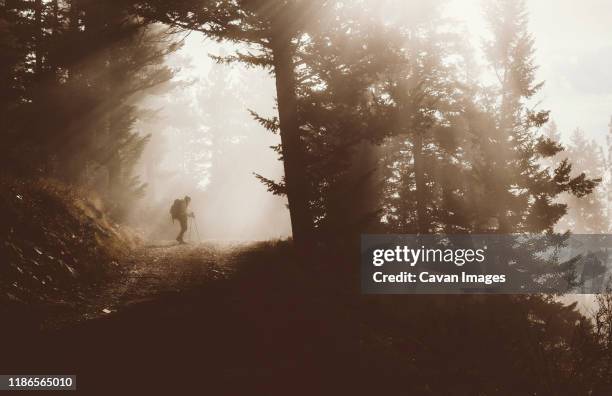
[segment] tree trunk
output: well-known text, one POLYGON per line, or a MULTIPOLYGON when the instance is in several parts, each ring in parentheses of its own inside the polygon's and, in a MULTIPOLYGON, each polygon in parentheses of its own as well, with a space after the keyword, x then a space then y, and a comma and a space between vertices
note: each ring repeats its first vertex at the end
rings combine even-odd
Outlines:
POLYGON ((70 30, 72 34, 78 34, 79 30, 79 7, 78 0, 71 0, 70 5, 69 17, 70 23, 69 21, 70 30))
POLYGON ((312 237, 312 220, 309 214, 307 180, 300 136, 293 55, 293 50, 291 42, 291 35, 286 31, 287 27, 280 27, 282 21, 278 21, 277 28, 273 30, 271 44, 276 83, 281 142, 285 176, 285 184, 291 221, 293 240, 299 249, 308 247, 312 237))
POLYGON ((414 148, 413 148, 416 191, 417 221, 418 234, 425 234, 429 233, 429 229, 425 199, 425 192, 426 186, 424 173, 423 154, 423 137, 422 132, 418 131, 415 133, 414 144, 414 148))
POLYGON ((42 76, 43 61, 42 57, 43 51, 43 33, 42 10, 42 0, 35 0, 34 6, 35 18, 35 77, 39 82, 42 76))

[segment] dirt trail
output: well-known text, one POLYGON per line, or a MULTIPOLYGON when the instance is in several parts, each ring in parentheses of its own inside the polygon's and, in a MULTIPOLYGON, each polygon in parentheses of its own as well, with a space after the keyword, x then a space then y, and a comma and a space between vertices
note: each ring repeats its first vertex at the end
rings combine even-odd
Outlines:
POLYGON ((126 275, 105 286, 97 296, 89 302, 85 315, 87 319, 104 315, 103 309, 115 312, 133 304, 149 301, 164 293, 188 291, 203 285, 208 282, 225 278, 231 274, 236 256, 249 248, 252 244, 244 243, 209 243, 179 245, 172 243, 160 243, 144 247, 135 252, 130 264, 130 268, 126 275))
POLYGON ((164 294, 190 291, 212 281, 224 279, 231 275, 237 257, 254 247, 254 242, 209 242, 181 245, 171 242, 157 242, 138 249, 120 265, 124 265, 124 273, 111 281, 98 286, 82 294, 81 302, 72 305, 66 309, 59 309, 51 314, 45 323, 45 327, 55 329, 72 326, 76 323, 112 315, 133 305, 154 300, 164 294))
POLYGON ((135 253, 124 276, 91 294, 73 317, 65 319, 61 325, 32 335, 31 339, 7 352, 7 360, 17 372, 75 372, 82 387, 117 394, 117 389, 130 389, 134 395, 163 387, 202 384, 202 389, 232 389, 231 394, 273 394, 271 386, 290 383, 298 376, 324 374, 336 375, 338 367, 348 367, 346 358, 355 363, 356 339, 350 335, 358 328, 342 319, 343 309, 316 292, 317 282, 308 284, 291 258, 290 246, 252 243, 234 244, 205 243, 196 245, 147 247, 135 253), (343 360, 341 364, 332 356, 343 360))

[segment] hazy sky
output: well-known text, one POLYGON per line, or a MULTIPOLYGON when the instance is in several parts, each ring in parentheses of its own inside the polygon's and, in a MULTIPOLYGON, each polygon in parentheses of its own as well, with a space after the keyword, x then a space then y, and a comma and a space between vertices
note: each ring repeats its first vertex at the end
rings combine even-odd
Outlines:
MULTIPOLYGON (((552 111, 551 116, 557 123, 560 131, 566 136, 577 127, 583 128, 592 138, 603 139, 607 132, 612 112, 612 0, 526 0, 530 15, 530 29, 536 41, 537 53, 537 61, 540 66, 538 77, 546 82, 540 97, 542 101, 541 107, 552 111)), ((473 35, 481 35, 485 27, 481 12, 482 0, 451 0, 450 11, 453 16, 467 21, 467 27, 473 35)))

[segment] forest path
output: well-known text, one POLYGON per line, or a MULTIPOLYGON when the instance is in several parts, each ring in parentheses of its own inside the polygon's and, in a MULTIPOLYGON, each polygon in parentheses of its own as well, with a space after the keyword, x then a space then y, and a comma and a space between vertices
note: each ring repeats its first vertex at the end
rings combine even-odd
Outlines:
MULTIPOLYGON (((356 338, 350 337, 351 332, 356 334, 357 326, 347 329, 346 324, 337 314, 341 311, 314 290, 312 280, 304 280, 306 276, 292 263, 290 245, 270 243, 206 243, 178 246, 147 247, 135 253, 125 275, 92 294, 83 306, 85 313, 79 320, 35 334, 25 349, 20 344, 11 355, 12 367, 24 367, 23 372, 65 372, 76 373, 80 386, 110 393, 127 386, 135 395, 157 390, 161 386, 202 385, 203 390, 219 389, 232 390, 231 394, 274 394, 273 386, 290 383, 298 376, 324 374, 336 375, 338 367, 347 367, 348 348, 356 354, 356 338), (330 351, 347 351, 331 355, 343 358, 343 364, 330 357, 330 351), (100 383, 100 372, 104 372, 109 383, 100 383)), ((295 389, 286 394, 299 394, 295 389)), ((300 384, 306 387, 314 384, 300 384)))
POLYGON ((80 318, 70 318, 69 321, 89 320, 118 312, 132 305, 154 300, 170 293, 190 292, 206 283, 228 277, 233 271, 238 257, 254 247, 255 242, 209 242, 180 245, 174 242, 160 241, 143 247, 135 251, 127 262, 129 268, 125 274, 99 288, 85 299, 79 312, 80 318))
POLYGON ((123 267, 120 275, 80 293, 80 302, 51 309, 44 321, 44 327, 50 329, 59 329, 73 326, 78 323, 100 318, 117 313, 133 305, 154 300, 164 295, 191 291, 209 282, 226 278, 235 270, 235 264, 239 261, 239 257, 256 248, 257 242, 247 241, 210 241, 180 245, 176 242, 164 241, 155 241, 135 250, 118 265, 123 267))

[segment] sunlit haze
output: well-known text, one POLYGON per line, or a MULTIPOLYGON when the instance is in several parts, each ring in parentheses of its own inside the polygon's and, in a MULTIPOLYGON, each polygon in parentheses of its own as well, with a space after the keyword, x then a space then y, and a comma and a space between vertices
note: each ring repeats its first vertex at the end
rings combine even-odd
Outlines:
MULTIPOLYGON (((179 194, 198 195, 192 206, 200 213, 205 235, 210 238, 267 238, 288 236, 291 230, 284 199, 269 194, 253 173, 277 180, 282 176, 282 166, 271 147, 280 141, 249 117, 248 108, 269 116, 274 114, 275 93, 272 76, 268 72, 257 69, 247 69, 239 65, 218 65, 209 56, 232 53, 235 49, 231 44, 221 44, 205 39, 199 32, 186 35, 183 48, 169 57, 167 63, 178 70, 174 80, 183 84, 164 96, 150 98, 146 106, 158 111, 155 121, 142 127, 144 132, 153 132, 155 137, 145 153, 145 159, 152 155, 158 156, 155 160, 165 172, 159 175, 143 172, 143 180, 149 183, 149 201, 162 205, 179 194), (235 98, 231 108, 214 108, 222 113, 211 119, 204 97, 214 78, 226 79, 228 93, 235 98), (224 131, 211 122, 240 116, 238 130, 224 131), (212 138, 226 138, 229 147, 236 151, 232 154, 213 150, 212 138), (210 190, 209 186, 213 177, 223 180, 223 189, 210 190), (220 161, 213 166, 217 156, 226 157, 235 155, 230 161, 220 161), (215 213, 224 213, 222 224, 217 226, 215 213), (189 128, 178 125, 180 120, 189 118, 189 128), (158 144, 164 144, 164 150, 159 150, 158 144), (167 106, 171 103, 181 103, 177 106, 167 106), (189 178, 183 173, 189 168, 189 178), (191 162, 186 165, 186 156, 191 162)), ((530 27, 536 42, 539 79, 547 82, 536 99, 542 108, 550 109, 552 117, 565 140, 574 128, 581 128, 594 139, 601 140, 607 130, 612 99, 612 80, 606 75, 612 67, 612 47, 607 40, 612 34, 608 18, 612 13, 612 2, 593 0, 576 7, 573 1, 540 0, 527 2, 530 15, 530 27)), ((457 22, 457 28, 465 30, 474 48, 480 48, 487 30, 482 13, 482 0, 450 0, 446 8, 446 16, 457 22)), ((390 14, 394 10, 381 10, 390 14)))
MULTIPOLYGON (((164 96, 150 96, 144 105, 157 113, 151 122, 140 126, 143 133, 153 132, 153 139, 143 155, 143 180, 149 184, 147 205, 167 206, 176 198, 188 195, 192 197, 192 207, 202 238, 233 240, 283 238, 290 235, 289 215, 286 206, 286 199, 270 194, 254 174, 277 180, 282 177, 282 164, 270 146, 279 144, 280 140, 253 120, 249 109, 265 116, 274 116, 275 95, 273 78, 266 71, 244 67, 238 64, 217 64, 210 55, 230 55, 234 47, 206 40, 198 32, 186 36, 183 48, 169 57, 166 63, 178 71, 173 80, 178 85, 164 96)), ((164 217, 152 231, 166 237, 168 219, 164 217)))
MULTIPOLYGON (((545 86, 538 97, 541 101, 541 107, 551 110, 551 117, 557 123, 559 130, 566 139, 574 128, 581 128, 592 138, 602 140, 608 129, 610 109, 612 109, 612 79, 608 76, 612 67, 612 45, 609 40, 612 35, 612 25, 610 21, 612 14, 612 2, 604 0, 589 0, 578 3, 572 0, 535 0, 526 2, 530 20, 529 28, 535 40, 537 65, 539 65, 538 78, 545 81, 545 86)), ((471 35, 470 39, 477 47, 482 41, 480 37, 486 34, 487 27, 482 15, 482 5, 484 0, 450 0, 447 11, 449 16, 463 22, 464 26, 471 35)))

